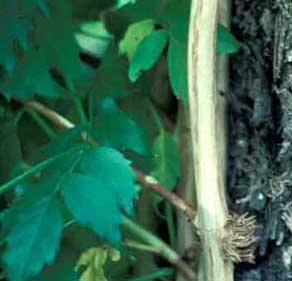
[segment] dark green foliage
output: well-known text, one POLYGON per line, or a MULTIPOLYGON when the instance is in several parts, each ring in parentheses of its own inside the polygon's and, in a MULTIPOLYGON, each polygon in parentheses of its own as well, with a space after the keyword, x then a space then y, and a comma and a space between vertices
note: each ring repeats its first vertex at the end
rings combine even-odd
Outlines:
POLYGON ((137 196, 137 190, 135 184, 135 176, 129 165, 131 163, 123 157, 120 153, 113 149, 101 147, 97 149, 86 152, 79 164, 75 172, 69 175, 64 180, 61 187, 61 192, 68 208, 79 223, 89 226, 95 230, 98 235, 116 245, 120 242, 120 236, 119 225, 121 222, 121 208, 127 213, 131 214, 133 210, 133 201, 137 196))
MULTIPOLYGON (((163 79, 167 85, 166 95, 171 97, 170 104, 176 105, 176 98, 186 104, 188 99, 187 74, 187 44, 190 1, 171 0, 166 2, 153 0, 140 0, 117 7, 122 1, 92 0, 0 0, 0 92, 6 100, 11 101, 11 115, 1 118, 0 169, 1 193, 13 190, 9 196, 2 196, 5 207, 1 214, 1 264, 8 281, 45 280, 66 280, 77 276, 73 271, 73 259, 78 253, 61 253, 55 268, 52 264, 58 253, 63 231, 73 221, 76 226, 91 231, 93 236, 121 248, 122 237, 120 227, 124 215, 132 216, 138 193, 135 173, 131 164, 154 177, 169 190, 173 190, 180 177, 180 157, 172 134, 166 131, 164 124, 173 126, 175 118, 162 110, 156 102, 155 95, 160 95, 160 88, 154 85, 158 79, 163 79), (38 125, 30 119, 38 114, 31 109, 32 115, 23 114, 23 102, 34 98, 73 121, 82 120, 74 129, 62 130, 53 124, 38 125), (54 132, 49 136, 54 138, 50 143, 42 130, 45 126, 54 132), (161 62, 165 62, 165 74, 157 71, 161 62), (44 275, 40 272, 46 267, 44 275), (10 179, 15 173, 17 177, 10 179)), ((240 46, 227 29, 218 25, 217 52, 234 53, 240 46)), ((157 269, 150 277, 172 275, 170 271, 157 269)), ((161 201, 161 197, 156 197, 156 203, 161 201)))
MULTIPOLYGON (((29 49, 15 62, 15 70, 0 85, 0 89, 8 99, 12 97, 23 100, 33 96, 35 94, 49 98, 55 98, 64 94, 62 88, 54 79, 51 72, 54 69, 63 77, 65 85, 71 92, 75 91, 73 80, 79 77, 85 70, 79 59, 79 48, 73 34, 73 27, 71 7, 62 0, 50 3, 49 9, 46 15, 38 15, 37 20, 38 24, 33 27, 33 34, 31 42, 24 41, 27 36, 22 35, 22 45, 29 49)), ((22 22, 18 23, 14 22, 17 26, 15 30, 22 30, 26 25, 22 22)), ((18 12, 15 4, 11 13, 17 16, 18 12)), ((13 53, 13 49, 9 47, 9 53, 13 53)), ((12 61, 9 58, 4 61, 12 61)), ((6 31, 8 35, 12 32, 6 31)), ((9 1, 5 0, 4 3, 9 1)))
POLYGON ((128 95, 130 87, 130 82, 127 76, 127 63, 126 58, 120 56, 113 51, 109 51, 99 67, 96 72, 96 76, 93 83, 92 90, 92 94, 96 97, 104 97, 108 96, 116 98, 128 95))
POLYGON ((145 155, 147 152, 146 142, 144 133, 137 123, 125 113, 119 109, 115 101, 110 98, 105 98, 100 101, 98 106, 92 133, 100 145, 107 146, 123 150, 131 150, 139 154, 145 155))
POLYGON ((180 156, 178 152, 177 148, 172 135, 162 129, 159 135, 153 144, 152 153, 154 160, 154 169, 152 175, 169 190, 173 190, 180 176, 180 156))
POLYGON ((139 78, 142 73, 142 71, 146 71, 150 69, 156 62, 159 58, 167 42, 167 33, 163 30, 159 31, 155 31, 150 34, 144 38, 137 48, 132 59, 129 70, 129 77, 131 81, 135 81, 139 78))
POLYGON ((7 277, 11 280, 19 281, 26 280, 30 277, 39 273, 45 264, 50 264, 54 259, 58 249, 63 227, 63 220, 60 208, 55 192, 56 187, 55 178, 48 178, 36 185, 32 185, 27 189, 23 198, 7 211, 5 213, 2 222, 3 223, 4 239, 7 248, 2 255, 2 259, 7 277))

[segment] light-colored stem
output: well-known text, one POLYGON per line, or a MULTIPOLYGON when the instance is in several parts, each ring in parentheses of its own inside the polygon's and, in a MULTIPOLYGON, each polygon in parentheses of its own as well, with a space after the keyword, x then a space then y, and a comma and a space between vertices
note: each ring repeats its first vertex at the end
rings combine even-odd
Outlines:
POLYGON ((192 139, 193 145, 194 169, 198 209, 198 213, 196 223, 200 233, 202 244, 202 256, 200 264, 199 276, 199 280, 210 281, 229 281, 233 280, 233 264, 224 258, 223 247, 223 238, 225 234, 224 225, 225 227, 227 216, 227 211, 224 186, 225 168, 223 164, 224 150, 223 138, 221 134, 225 133, 223 129, 222 120, 219 113, 219 103, 216 80, 216 52, 215 54, 217 20, 218 0, 192 0, 189 33, 188 64, 188 73, 190 116, 192 139))
POLYGON ((27 101, 29 102, 25 102, 24 104, 26 107, 34 109, 37 112, 41 114, 45 117, 50 120, 54 120, 54 124, 61 128, 64 128, 69 129, 74 127, 75 125, 67 119, 62 116, 56 112, 48 108, 42 104, 38 102, 34 101, 27 101))

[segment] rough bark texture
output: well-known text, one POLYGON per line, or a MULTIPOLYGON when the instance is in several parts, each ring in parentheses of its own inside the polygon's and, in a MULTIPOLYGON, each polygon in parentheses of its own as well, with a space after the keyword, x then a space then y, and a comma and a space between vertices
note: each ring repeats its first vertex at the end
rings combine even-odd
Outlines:
POLYGON ((292 241, 291 237, 292 223, 292 175, 291 171, 292 161, 292 63, 292 1, 282 0, 233 0, 232 28, 234 33, 244 44, 242 50, 231 59, 231 91, 226 95, 229 102, 229 175, 228 179, 229 207, 239 213, 248 211, 256 216, 259 224, 258 234, 259 238, 256 254, 256 263, 252 265, 242 264, 236 267, 236 280, 252 281, 273 280, 281 281, 292 280, 291 262, 292 258, 292 241))

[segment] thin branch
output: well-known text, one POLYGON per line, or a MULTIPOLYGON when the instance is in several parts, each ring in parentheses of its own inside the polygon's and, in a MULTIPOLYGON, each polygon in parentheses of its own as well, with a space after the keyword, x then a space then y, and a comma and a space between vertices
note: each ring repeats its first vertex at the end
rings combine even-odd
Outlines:
POLYGON ((187 203, 173 192, 171 192, 164 187, 154 178, 152 176, 146 175, 142 172, 138 170, 135 170, 138 182, 140 183, 144 186, 149 188, 161 196, 168 201, 177 209, 181 211, 186 214, 187 217, 192 221, 195 219, 196 213, 193 207, 187 203))
POLYGON ((196 276, 195 272, 191 269, 189 265, 183 261, 181 257, 163 241, 159 239, 159 238, 143 228, 131 220, 124 216, 123 219, 123 226, 136 237, 140 239, 145 243, 146 243, 152 247, 156 248, 157 252, 169 262, 177 268, 187 279, 192 281, 196 280, 196 276))
MULTIPOLYGON (((196 214, 194 208, 174 193, 169 191, 163 186, 154 178, 148 175, 146 175, 142 172, 134 168, 136 173, 137 181, 146 187, 150 189, 161 196, 168 201, 177 209, 185 213, 188 218, 192 221, 194 221, 196 214)), ((72 128, 76 125, 58 113, 48 108, 42 104, 35 101, 30 102, 25 102, 25 106, 32 108, 41 114, 52 122, 59 127, 64 129, 68 129, 72 128)))
POLYGON ((51 121, 53 121, 54 124, 60 128, 64 128, 69 129, 75 127, 75 125, 67 119, 53 110, 52 110, 40 103, 35 101, 28 101, 30 102, 25 102, 24 104, 26 107, 34 109, 36 111, 51 121))

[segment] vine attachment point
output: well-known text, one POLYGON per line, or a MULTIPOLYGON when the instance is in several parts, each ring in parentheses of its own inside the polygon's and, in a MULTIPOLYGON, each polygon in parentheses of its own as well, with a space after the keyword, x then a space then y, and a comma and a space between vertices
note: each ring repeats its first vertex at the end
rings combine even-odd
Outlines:
POLYGON ((251 263, 255 263, 255 256, 254 254, 258 238, 255 233, 256 233, 257 225, 256 221, 255 216, 251 216, 247 213, 241 214, 243 215, 235 214, 227 216, 227 221, 225 225, 225 234, 223 238, 223 248, 224 256, 228 259, 235 263, 246 262, 251 263))

